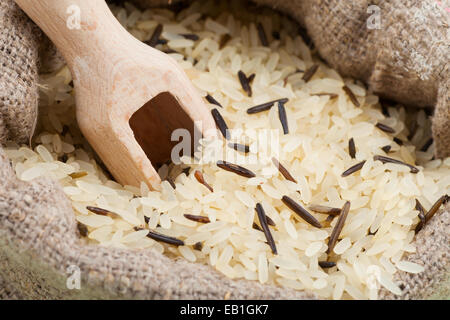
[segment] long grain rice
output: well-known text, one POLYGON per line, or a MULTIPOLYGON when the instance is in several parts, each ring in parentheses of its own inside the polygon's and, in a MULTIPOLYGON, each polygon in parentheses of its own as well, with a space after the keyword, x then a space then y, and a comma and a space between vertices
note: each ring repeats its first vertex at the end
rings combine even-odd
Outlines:
POLYGON ((365 271, 371 264, 380 268, 379 284, 397 295, 402 291, 391 279, 397 270, 413 273, 422 272, 424 267, 405 261, 405 254, 416 251, 412 243, 418 211, 414 207, 416 198, 428 209, 447 199, 441 196, 450 193, 450 158, 432 161, 434 149, 430 134, 431 121, 422 110, 415 115, 400 108, 382 107, 377 97, 368 93, 362 86, 340 76, 321 62, 297 34, 297 25, 285 17, 282 26, 267 23, 281 17, 277 13, 264 11, 258 12, 258 26, 250 21, 257 15, 247 10, 241 2, 232 3, 249 16, 238 19, 227 11, 232 7, 225 1, 219 7, 211 0, 175 14, 167 10, 142 12, 129 6, 127 10, 113 5, 112 10, 133 35, 158 49, 172 53, 207 102, 207 107, 221 112, 216 118, 225 134, 225 120, 230 127, 232 142, 217 142, 226 149, 245 158, 260 156, 268 161, 251 164, 237 161, 229 163, 216 159, 211 163, 187 164, 175 176, 172 166, 161 167, 162 179, 171 179, 174 187, 167 181, 151 192, 146 184, 136 187, 122 186, 114 182, 96 159, 77 127, 70 72, 66 65, 55 73, 41 76, 40 118, 42 131, 36 133, 33 148, 11 144, 5 149, 19 178, 26 182, 43 176, 58 180, 72 204, 80 233, 92 244, 138 249, 151 247, 158 252, 179 256, 189 261, 208 265, 229 277, 280 285, 298 290, 310 289, 322 298, 377 298, 377 292, 367 287, 369 276, 365 271), (258 129, 282 129, 276 105, 281 99, 289 125, 289 134, 279 136, 279 154, 266 153, 258 142, 258 129), (336 236, 332 259, 326 262, 326 243, 338 223, 339 208, 347 201, 352 201, 352 210, 347 216, 339 242, 336 236), (299 218, 280 201, 283 195, 319 213, 313 222, 319 229, 299 218), (264 233, 253 228, 259 221, 254 209, 256 203, 261 203, 266 212, 267 224, 273 220, 270 230, 277 252, 274 256, 264 233), (250 77, 252 95, 244 94, 236 74, 240 70, 250 77), (367 161, 358 173, 341 178, 343 170, 363 161, 367 161), (115 214, 101 215, 88 211, 86 207, 103 208, 115 214), (199 175, 199 171, 215 189, 205 188, 199 175), (400 163, 378 156, 381 149, 400 163), (271 160, 284 165, 280 168, 281 176, 271 160), (169 240, 178 247, 156 241, 169 240), (395 141, 385 133, 396 133, 395 141), (247 146, 242 153, 236 144, 247 146), (410 121, 417 128, 406 128, 410 121), (245 179, 221 168, 243 175, 245 179))

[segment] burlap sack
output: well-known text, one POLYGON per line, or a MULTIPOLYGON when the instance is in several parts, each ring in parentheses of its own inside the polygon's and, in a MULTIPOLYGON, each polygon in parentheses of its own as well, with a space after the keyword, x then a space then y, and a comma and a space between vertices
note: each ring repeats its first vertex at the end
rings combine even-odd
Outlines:
POLYGON ((362 80, 368 84, 369 88, 382 97, 390 99, 412 107, 436 107, 433 122, 433 137, 436 144, 436 157, 446 157, 450 155, 450 72, 449 68, 450 54, 449 38, 450 12, 450 1, 420 0, 387 1, 381 0, 370 1, 366 0, 357 1, 323 0, 256 0, 256 2, 268 5, 293 15, 307 30, 322 57, 343 75, 362 80))
MULTIPOLYGON (((210 268, 180 260, 174 260, 150 250, 136 251, 88 246, 80 238, 70 204, 58 184, 47 179, 38 179, 30 183, 18 181, 0 146, 0 298, 71 298, 206 299, 222 299, 226 297, 233 299, 299 299, 316 298, 312 294, 262 285, 255 282, 229 280, 210 268), (66 283, 67 276, 74 266, 80 268, 81 290, 68 290, 66 283)), ((343 74, 365 80, 377 93, 406 104, 421 106, 437 105, 433 126, 439 156, 449 155, 449 147, 448 46, 441 50, 427 50, 431 43, 435 44, 434 48, 442 48, 442 44, 420 33, 410 18, 413 10, 434 1, 403 1, 394 5, 379 1, 383 28, 375 31, 366 28, 368 2, 360 1, 355 5, 353 1, 271 0, 256 0, 290 13, 307 28, 322 56, 343 74), (420 65, 417 61, 419 55, 431 58, 429 65, 420 65)), ((11 0, 3 0, 0 4, 0 143, 10 140, 26 144, 31 136, 36 118, 38 58, 40 33, 11 0)), ((380 292, 382 298, 390 299, 449 298, 448 254, 449 206, 437 214, 416 238, 417 252, 407 258, 425 265, 425 272, 415 276, 398 271, 395 278, 403 289, 403 294, 397 298, 384 291, 380 292)), ((420 23, 440 35, 442 42, 448 45, 448 16, 438 16, 433 9, 425 8, 421 11, 426 20, 420 23)), ((141 5, 162 4, 161 0, 135 0, 141 5)), ((41 65, 44 70, 52 66, 41 65)))

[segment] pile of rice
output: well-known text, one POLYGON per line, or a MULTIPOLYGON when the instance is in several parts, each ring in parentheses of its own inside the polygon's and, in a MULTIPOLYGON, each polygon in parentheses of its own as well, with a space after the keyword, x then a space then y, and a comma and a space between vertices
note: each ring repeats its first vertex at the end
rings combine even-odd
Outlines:
POLYGON ((402 291, 391 279, 397 270, 415 273, 423 271, 423 266, 403 261, 405 254, 414 252, 414 229, 419 221, 415 198, 428 210, 441 195, 450 192, 450 159, 433 160, 434 146, 418 151, 429 139, 430 121, 424 110, 408 116, 402 107, 388 107, 388 118, 383 113, 378 97, 367 91, 363 85, 350 79, 344 79, 317 58, 298 33, 298 26, 284 16, 268 10, 254 14, 237 2, 197 2, 177 14, 164 8, 141 12, 127 2, 124 7, 113 6, 112 10, 122 24, 139 40, 149 40, 159 22, 165 26, 161 38, 169 42, 158 44, 157 49, 177 51, 170 54, 185 70, 202 96, 209 94, 219 101, 223 108, 205 102, 210 109, 217 108, 231 129, 240 131, 232 133, 232 141, 249 145, 252 154, 259 154, 255 132, 260 129, 273 129, 279 132, 278 159, 298 182, 287 181, 274 166, 251 164, 245 166, 257 175, 249 179, 221 169, 213 163, 189 165, 190 173, 174 174, 166 164, 159 171, 162 177, 172 176, 176 189, 166 180, 156 191, 150 191, 144 182, 140 188, 124 186, 112 181, 79 131, 75 118, 75 104, 70 72, 66 66, 52 75, 41 75, 40 130, 34 139, 35 147, 8 145, 7 152, 20 179, 28 181, 43 175, 59 181, 72 204, 80 229, 85 231, 90 244, 138 249, 152 248, 162 253, 209 265, 230 278, 241 278, 303 290, 311 290, 321 297, 332 299, 376 299, 380 285, 397 295, 402 291), (327 241, 338 219, 327 221, 327 215, 311 212, 324 228, 318 229, 302 220, 280 200, 286 194, 306 208, 313 204, 341 208, 346 201, 351 201, 351 208, 337 244, 331 254, 327 254, 327 241), (286 106, 289 134, 283 135, 276 105, 268 111, 250 115, 245 112, 250 107, 280 98, 289 98, 286 106), (254 221, 259 224, 255 209, 258 202, 277 226, 270 228, 279 254, 274 256, 263 232, 253 228, 254 221), (173 246, 148 238, 148 229, 184 241, 184 246, 173 246), (386 155, 417 166, 420 171, 413 175, 408 167, 373 160, 373 155, 386 155), (241 69, 248 76, 254 73, 252 98, 243 91, 237 75, 241 69), (344 178, 342 172, 362 160, 367 160, 361 171, 344 178), (304 82, 303 73, 314 64, 321 66, 310 81, 304 82), (262 47, 257 28, 259 22, 263 27, 271 46, 262 47), (186 219, 183 214, 201 215, 209 218, 210 223, 203 224, 186 219), (346 84, 354 94, 362 107, 356 107, 342 87, 346 84), (193 176, 198 169, 214 191, 210 191, 193 176), (374 125, 380 122, 396 129, 394 134, 385 133, 374 125), (102 208, 115 214, 99 215, 87 210, 87 206, 102 208), (348 151, 349 138, 355 139, 356 159, 351 158, 348 151), (336 261, 336 266, 322 270, 318 261, 336 261), (221 50, 218 45, 226 34, 232 37, 221 50), (324 92, 337 94, 338 98, 311 95, 324 92), (196 34, 200 40, 189 40, 179 34, 196 34), (387 145, 392 146, 388 155, 380 149, 387 145), (239 12, 239 20, 229 12, 239 12), (418 128, 410 132, 411 125, 418 128))

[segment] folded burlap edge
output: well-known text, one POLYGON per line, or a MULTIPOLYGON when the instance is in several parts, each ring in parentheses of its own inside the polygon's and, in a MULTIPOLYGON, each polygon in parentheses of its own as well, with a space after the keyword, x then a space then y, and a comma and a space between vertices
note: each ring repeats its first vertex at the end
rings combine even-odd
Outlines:
MULTIPOLYGON (((306 29, 321 57, 343 76, 363 80, 368 86, 369 90, 383 98, 394 101, 410 107, 434 107, 436 111, 433 120, 433 136, 435 143, 435 157, 442 158, 450 156, 450 71, 448 61, 450 61, 450 13, 445 10, 450 7, 450 0, 438 2, 433 0, 408 0, 391 2, 382 0, 369 1, 317 0, 253 0, 254 2, 274 8, 294 18, 306 29), (379 26, 374 18, 378 13, 379 19, 379 26)), ((150 3, 154 0, 139 0, 139 5, 150 3)))

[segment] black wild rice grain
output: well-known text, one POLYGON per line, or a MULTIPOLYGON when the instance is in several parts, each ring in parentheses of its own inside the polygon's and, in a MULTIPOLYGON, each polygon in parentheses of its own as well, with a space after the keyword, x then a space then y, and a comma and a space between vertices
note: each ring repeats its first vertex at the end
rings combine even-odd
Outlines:
POLYGON ((337 216, 331 215, 329 215, 326 220, 326 222, 330 222, 337 216))
POLYGON ((297 183, 297 182, 285 167, 274 157, 272 159, 273 164, 277 167, 279 171, 284 177, 286 179, 292 182, 297 183))
POLYGON ((184 213, 184 217, 189 220, 205 224, 210 223, 210 219, 207 217, 195 215, 185 214, 184 213))
POLYGON ((319 263, 318 263, 320 267, 324 269, 331 268, 336 266, 336 263, 335 262, 325 261, 319 261, 319 263))
POLYGON ((274 227, 276 226, 275 222, 268 216, 266 214, 266 219, 269 226, 273 226, 274 227))
POLYGON ((263 25, 260 23, 258 23, 257 27, 259 38, 261 42, 262 46, 268 47, 269 45, 266 33, 265 32, 263 25))
POLYGON ((213 188, 206 182, 203 175, 201 171, 196 170, 194 174, 195 177, 198 182, 203 185, 212 192, 214 192, 213 188))
POLYGON ((259 225, 255 223, 254 222, 252 226, 253 228, 253 229, 263 232, 263 231, 259 225))
POLYGON ((282 98, 284 99, 280 99, 272 101, 255 106, 248 109, 247 112, 249 114, 253 114, 269 110, 270 109, 274 106, 274 104, 278 102, 286 103, 290 100, 287 98, 282 98))
POLYGON ((228 145, 229 147, 234 149, 234 150, 245 153, 249 153, 250 151, 250 147, 246 145, 244 145, 237 143, 229 143, 228 145))
POLYGON ((116 214, 108 210, 96 207, 91 206, 87 206, 86 209, 91 212, 96 214, 99 215, 105 216, 109 214, 116 214))
POLYGON ((211 104, 217 105, 218 106, 222 108, 224 107, 215 99, 215 98, 208 94, 205 98, 206 98, 207 101, 211 104))
POLYGON ((415 209, 419 211, 419 215, 418 216, 421 221, 425 222, 426 218, 425 216, 426 212, 426 211, 423 206, 418 199, 414 199, 416 200, 416 204, 415 209))
POLYGON ((415 229, 415 234, 417 234, 424 226, 426 222, 425 210, 418 200, 416 198, 416 210, 420 211, 419 212, 419 218, 420 220, 415 229))
POLYGON ((430 138, 423 146, 420 150, 420 151, 425 152, 427 151, 432 144, 433 142, 433 138, 430 138))
POLYGON ((254 73, 252 74, 248 77, 248 82, 251 84, 255 78, 256 76, 256 74, 254 73))
POLYGON ((386 163, 390 163, 402 165, 409 167, 411 169, 410 172, 413 173, 418 173, 419 171, 419 169, 414 166, 413 166, 402 161, 387 157, 379 155, 377 155, 373 157, 374 161, 380 161, 384 164, 386 163))
POLYGON ((147 41, 145 43, 152 47, 155 47, 158 43, 163 30, 163 26, 162 24, 158 24, 153 33, 150 39, 147 41))
POLYGON ((248 109, 247 112, 248 114, 252 114, 261 112, 266 111, 272 108, 274 104, 274 102, 268 102, 248 109))
POLYGON ((346 177, 362 169, 366 161, 365 160, 351 167, 342 173, 341 177, 346 177))
MULTIPOLYGON (((159 242, 163 242, 169 244, 171 244, 177 246, 185 246, 184 241, 178 239, 173 237, 171 237, 154 232, 149 230, 147 237, 159 242)), ((143 229, 135 228, 136 231, 145 230, 143 229)))
POLYGON ((331 98, 329 99, 334 99, 338 97, 340 95, 333 93, 314 93, 316 94, 311 94, 311 96, 328 96, 331 98))
POLYGON ((88 233, 88 229, 87 226, 79 222, 77 222, 77 228, 79 232, 82 237, 87 237, 88 233))
POLYGON ((171 54, 175 53, 178 54, 182 54, 180 53, 179 52, 172 49, 169 49, 161 51, 167 54, 171 54))
POLYGON ((356 107, 360 107, 360 104, 358 100, 353 92, 348 86, 344 85, 343 88, 342 88, 347 95, 351 101, 356 107))
POLYGON ((336 216, 340 214, 341 212, 341 208, 335 208, 326 206, 318 205, 310 205, 309 208, 310 210, 318 213, 327 214, 332 216, 336 216))
POLYGON ((394 137, 393 140, 395 142, 400 146, 402 146, 404 143, 402 140, 396 137, 394 137))
POLYGON ((84 171, 80 171, 82 172, 76 172, 69 175, 72 179, 76 179, 84 177, 88 175, 88 173, 84 171))
POLYGON ((193 250, 201 251, 203 248, 203 244, 202 242, 198 242, 196 243, 195 243, 193 247, 195 249, 193 250))
POLYGON ((171 185, 174 190, 176 189, 176 186, 174 182, 171 178, 167 177, 165 181, 166 181, 171 185))
POLYGON ((389 153, 392 147, 389 145, 387 145, 381 148, 385 153, 389 153))
POLYGON ((231 40, 231 36, 228 34, 224 34, 226 35, 223 35, 221 39, 219 44, 219 48, 220 50, 225 47, 230 40, 231 40))
POLYGON ((395 129, 394 129, 391 127, 387 125, 383 124, 379 122, 375 125, 375 126, 381 130, 387 133, 395 133, 395 129))
POLYGON ((199 36, 195 34, 182 34, 180 35, 186 39, 190 40, 195 41, 199 40, 199 36))
POLYGON ((243 71, 240 70, 238 73, 238 77, 243 90, 244 90, 250 98, 252 95, 252 91, 249 80, 243 71))
POLYGON ((289 197, 287 196, 283 196, 282 201, 285 205, 289 208, 304 220, 315 227, 320 228, 322 228, 322 226, 318 220, 314 217, 305 209, 299 204, 289 197))
POLYGON ((341 232, 350 209, 350 203, 348 200, 344 205, 342 209, 337 222, 334 228, 333 229, 328 242, 328 246, 327 253, 331 252, 335 246, 341 232))
POLYGON ((164 39, 159 39, 157 43, 157 45, 164 45, 168 43, 168 40, 164 39))
POLYGON ((228 140, 229 138, 228 133, 227 135, 228 127, 225 121, 219 111, 215 108, 211 111, 211 113, 216 124, 218 128, 222 134, 224 138, 228 140))
POLYGON ((285 135, 289 134, 289 130, 286 112, 285 107, 283 102, 279 101, 278 104, 278 110, 279 118, 283 128, 283 132, 285 135))
POLYGON ((184 246, 184 241, 180 240, 176 238, 167 236, 150 230, 138 227, 134 227, 135 232, 136 231, 140 231, 145 230, 150 232, 147 235, 147 237, 159 242, 163 242, 169 244, 171 244, 177 246, 184 246))
POLYGON ((253 172, 245 168, 238 165, 234 164, 224 161, 218 161, 217 164, 218 167, 227 171, 232 172, 238 175, 249 178, 252 178, 256 176, 253 172))
POLYGON ((191 168, 192 167, 187 167, 183 169, 182 172, 183 173, 187 176, 189 176, 191 168))
POLYGON ((356 154, 356 150, 355 143, 353 138, 349 139, 349 154, 351 157, 351 158, 355 159, 356 154))
POLYGON ((263 208, 261 204, 257 203, 255 210, 256 210, 260 224, 262 228, 268 243, 274 255, 277 255, 277 250, 271 233, 268 224, 267 217, 263 208))
POLYGON ((319 65, 318 64, 314 64, 314 65, 310 67, 310 68, 306 70, 302 78, 305 82, 308 82, 314 76, 317 71, 319 67, 319 65))
POLYGON ((145 223, 149 224, 150 220, 150 218, 146 216, 144 216, 144 219, 145 223))
MULTIPOLYGON (((416 226, 415 233, 418 233, 425 225, 425 224, 429 222, 431 218, 432 218, 442 205, 448 202, 450 198, 448 195, 443 195, 435 202, 425 215, 424 221, 418 222, 420 223, 416 226)), ((418 203, 417 199, 416 201, 416 205, 418 203)))

